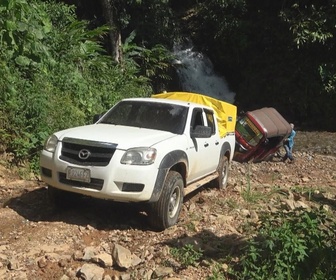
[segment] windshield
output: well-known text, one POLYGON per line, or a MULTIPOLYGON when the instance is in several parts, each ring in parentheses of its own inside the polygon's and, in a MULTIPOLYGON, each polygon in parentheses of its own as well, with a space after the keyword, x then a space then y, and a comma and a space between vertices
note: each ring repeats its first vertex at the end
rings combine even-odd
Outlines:
POLYGON ((108 112, 99 122, 100 123, 146 128, 150 129, 161 130, 171 132, 175 134, 183 134, 188 110, 188 108, 183 106, 177 105, 154 102, 146 101, 121 101, 108 112))
POLYGON ((261 131, 254 125, 250 119, 245 116, 244 117, 239 119, 237 122, 236 126, 236 130, 246 142, 252 146, 256 146, 262 138, 263 136, 261 131))

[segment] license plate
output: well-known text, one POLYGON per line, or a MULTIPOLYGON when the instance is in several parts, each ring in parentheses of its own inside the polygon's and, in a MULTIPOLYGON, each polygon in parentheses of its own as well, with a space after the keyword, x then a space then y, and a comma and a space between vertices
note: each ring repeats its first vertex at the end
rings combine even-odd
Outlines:
POLYGON ((70 167, 69 166, 66 170, 66 178, 69 180, 73 180, 83 182, 90 182, 90 171, 89 169, 70 167))

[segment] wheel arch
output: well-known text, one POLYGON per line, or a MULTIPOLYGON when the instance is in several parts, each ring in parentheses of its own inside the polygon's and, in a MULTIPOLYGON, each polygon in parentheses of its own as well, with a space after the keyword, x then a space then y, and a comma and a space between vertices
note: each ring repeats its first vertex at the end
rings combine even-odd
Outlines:
POLYGON ((230 143, 228 142, 224 142, 221 149, 220 155, 220 159, 224 156, 226 156, 229 160, 229 162, 231 162, 233 155, 230 143))
POLYGON ((150 202, 154 202, 158 200, 161 194, 163 185, 167 175, 170 170, 173 170, 181 174, 182 177, 184 182, 184 185, 186 185, 186 179, 188 171, 188 159, 187 155, 184 151, 180 150, 176 150, 169 153, 164 157, 160 164, 157 177, 156 180, 151 197, 149 201, 150 202))
POLYGON ((217 168, 218 176, 215 181, 218 188, 221 189, 225 188, 227 186, 228 178, 229 166, 233 156, 230 143, 226 142, 224 142, 222 146, 219 159, 217 168), (222 171, 226 170, 225 171, 225 172, 222 171))

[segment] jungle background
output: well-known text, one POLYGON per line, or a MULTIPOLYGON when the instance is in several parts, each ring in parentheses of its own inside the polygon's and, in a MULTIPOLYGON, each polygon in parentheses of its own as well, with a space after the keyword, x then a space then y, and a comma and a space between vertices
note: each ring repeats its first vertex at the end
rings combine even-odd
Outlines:
POLYGON ((315 1, 223 0, 97 0, 44 1, 40 0, 0 0, 0 279, 88 279, 79 275, 90 264, 89 274, 100 268, 101 279, 281 279, 335 279, 335 213, 336 209, 335 110, 336 65, 335 61, 336 0, 315 1), (91 123, 94 114, 104 112, 123 97, 147 96, 164 91, 184 90, 179 74, 186 68, 181 58, 181 53, 212 62, 214 72, 204 69, 201 82, 214 74, 224 79, 223 90, 233 94, 233 102, 241 112, 267 106, 275 107, 286 119, 296 124, 295 164, 285 164, 278 158, 271 162, 251 163, 232 162, 229 188, 223 191, 207 187, 185 200, 181 217, 177 225, 164 232, 151 231, 143 214, 128 205, 121 206, 84 198, 77 200, 71 208, 55 213, 48 203, 46 185, 37 177, 39 152, 48 136, 55 131, 73 126, 91 123), (122 245, 142 259, 139 265, 126 270, 115 265, 103 268, 93 260, 84 260, 81 255, 93 246, 101 253, 114 244, 122 245))
POLYGON ((335 131, 336 79, 336 53, 335 49, 336 17, 336 0, 321 1, 213 0, 202 1, 198 0, 102 0, 98 1, 80 0, 53 1, 31 0, 0 0, 0 152, 10 154, 13 163, 29 162, 32 169, 37 169, 39 152, 46 138, 54 131, 91 122, 94 114, 105 111, 122 98, 137 96, 147 96, 164 91, 183 90, 178 80, 177 73, 180 64, 175 61, 174 50, 178 47, 190 47, 207 56, 212 62, 216 73, 226 79, 229 88, 234 94, 234 103, 240 111, 252 110, 265 106, 275 107, 288 121, 295 122, 297 128, 302 130, 335 131))

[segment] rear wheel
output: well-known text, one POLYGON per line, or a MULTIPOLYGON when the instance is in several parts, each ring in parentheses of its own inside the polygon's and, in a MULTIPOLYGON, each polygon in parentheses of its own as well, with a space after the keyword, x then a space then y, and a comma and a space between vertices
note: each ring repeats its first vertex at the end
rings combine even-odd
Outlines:
POLYGON ((170 171, 167 176, 166 180, 165 180, 162 192, 158 201, 151 204, 150 213, 150 220, 152 227, 158 230, 163 230, 172 226, 177 223, 178 218, 182 207, 183 199, 183 194, 184 184, 182 176, 178 172, 174 171, 170 171))
POLYGON ((220 162, 217 171, 219 174, 218 178, 216 180, 216 184, 219 189, 223 189, 227 187, 229 174, 229 159, 225 156, 223 156, 220 160, 220 162))

